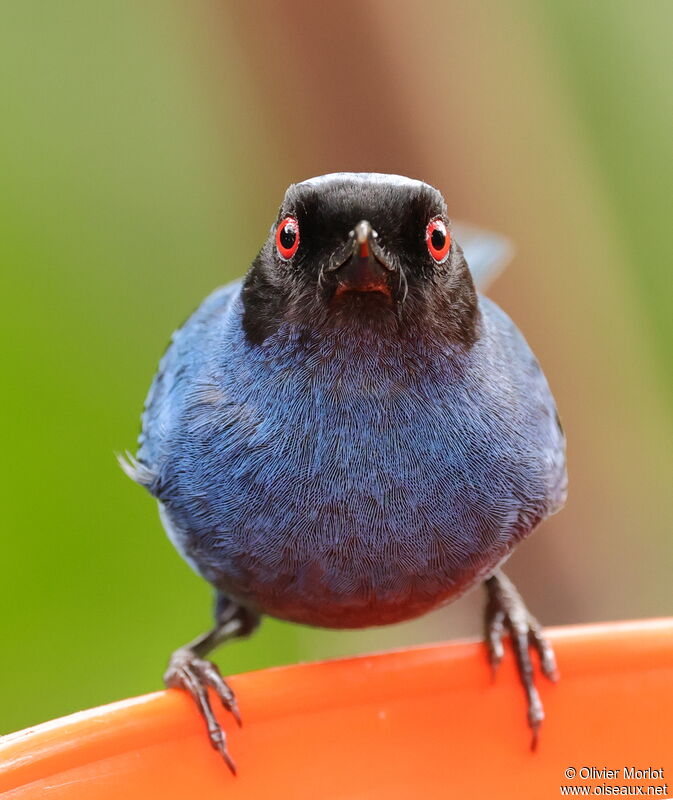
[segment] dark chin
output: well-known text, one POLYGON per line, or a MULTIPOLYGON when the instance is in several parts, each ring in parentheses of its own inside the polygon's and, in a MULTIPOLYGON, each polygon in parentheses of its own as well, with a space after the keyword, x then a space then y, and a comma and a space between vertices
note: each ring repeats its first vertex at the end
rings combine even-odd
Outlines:
POLYGON ((400 323, 398 305, 389 293, 381 291, 344 291, 327 299, 325 321, 328 327, 348 329, 352 331, 378 331, 381 335, 389 336, 398 329, 400 323))
POLYGON ((336 324, 357 321, 374 324, 386 324, 396 321, 398 317, 397 303, 389 292, 376 290, 367 291, 355 290, 347 290, 333 294, 331 298, 327 299, 328 315, 336 324))
POLYGON ((362 310, 390 309, 394 308, 395 304, 390 292, 382 289, 365 291, 359 290, 346 290, 339 292, 335 292, 330 301, 330 307, 335 310, 340 309, 351 309, 355 311, 362 310))

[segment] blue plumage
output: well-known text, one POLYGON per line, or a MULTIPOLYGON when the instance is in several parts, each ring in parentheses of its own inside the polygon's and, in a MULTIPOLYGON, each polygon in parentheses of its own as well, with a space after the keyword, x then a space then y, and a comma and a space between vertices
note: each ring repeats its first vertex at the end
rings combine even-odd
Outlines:
MULTIPOLYGON (((490 577, 520 539, 565 502, 565 441, 547 382, 522 335, 503 311, 475 291, 459 243, 450 240, 442 196, 426 184, 387 176, 335 175, 289 188, 275 229, 245 279, 215 291, 174 336, 147 398, 138 457, 127 469, 159 499, 162 519, 171 539, 189 563, 238 609, 313 625, 339 628, 378 625, 415 617, 457 596, 476 582, 490 577)), ((503 254, 498 239, 491 239, 485 249, 503 254)))
POLYGON ((481 297, 482 335, 469 353, 452 352, 428 335, 410 344, 375 336, 365 327, 300 338, 293 326, 283 326, 260 346, 247 345, 242 328, 241 284, 236 282, 213 293, 174 338, 147 401, 139 459, 154 473, 150 489, 161 499, 163 519, 182 554, 218 589, 265 613, 304 623, 340 627, 377 625, 415 616, 452 597, 495 568, 518 540, 561 504, 563 497, 563 444, 548 386, 527 344, 506 315, 488 299, 481 297))

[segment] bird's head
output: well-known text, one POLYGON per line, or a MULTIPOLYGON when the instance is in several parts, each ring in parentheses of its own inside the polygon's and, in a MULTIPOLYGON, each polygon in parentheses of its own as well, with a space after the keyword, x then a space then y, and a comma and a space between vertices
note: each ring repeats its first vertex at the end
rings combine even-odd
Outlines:
POLYGON ((398 176, 372 173, 333 173, 289 186, 270 234, 246 277, 243 294, 245 331, 251 343, 260 343, 286 322, 310 327, 364 325, 388 336, 411 331, 419 326, 431 326, 458 344, 469 346, 474 339, 477 316, 477 295, 460 247, 453 241, 444 199, 436 189, 426 183, 398 176))

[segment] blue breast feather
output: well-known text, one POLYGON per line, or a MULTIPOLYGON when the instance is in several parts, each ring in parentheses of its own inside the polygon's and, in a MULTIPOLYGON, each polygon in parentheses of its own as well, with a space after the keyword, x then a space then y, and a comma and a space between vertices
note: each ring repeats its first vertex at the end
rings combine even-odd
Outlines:
POLYGON ((428 336, 410 346, 341 328, 319 338, 285 325, 260 346, 249 346, 241 328, 240 282, 216 290, 174 336, 147 398, 136 477, 159 498, 163 522, 182 555, 215 587, 263 613, 315 625, 346 627, 382 624, 415 616, 451 599, 490 572, 541 519, 561 507, 565 494, 564 442, 547 382, 526 342, 502 310, 481 296, 482 333, 470 352, 460 355, 448 354, 428 336))

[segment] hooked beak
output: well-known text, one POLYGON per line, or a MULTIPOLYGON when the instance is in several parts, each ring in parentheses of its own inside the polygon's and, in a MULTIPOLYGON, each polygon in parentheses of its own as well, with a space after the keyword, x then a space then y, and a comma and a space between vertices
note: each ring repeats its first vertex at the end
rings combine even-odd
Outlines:
POLYGON ((335 297, 348 292, 380 292, 393 301, 393 290, 390 279, 392 273, 396 271, 386 258, 376 241, 378 235, 367 220, 361 220, 348 235, 352 245, 346 247, 338 263, 331 266, 328 271, 333 272, 338 282, 335 292, 335 297))
POLYGON ((367 259, 369 258, 370 251, 369 242, 372 237, 373 239, 374 232, 369 222, 365 220, 362 220, 354 227, 353 234, 358 252, 360 258, 367 259))

